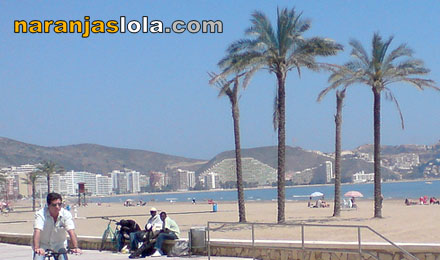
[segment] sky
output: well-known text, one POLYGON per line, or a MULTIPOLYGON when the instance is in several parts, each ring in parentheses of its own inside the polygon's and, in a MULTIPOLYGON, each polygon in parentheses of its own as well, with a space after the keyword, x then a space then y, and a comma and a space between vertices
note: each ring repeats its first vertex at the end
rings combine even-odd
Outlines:
MULTIPOLYGON (((394 36, 391 49, 405 43, 415 51, 414 56, 423 60, 431 72, 428 76, 440 85, 440 3, 436 1, 385 0, 369 1, 327 0, 305 1, 257 1, 228 0, 216 1, 189 0, 136 1, 132 0, 64 1, 5 0, 0 3, 0 136, 42 146, 58 146, 87 143, 123 148, 138 149, 198 159, 209 159, 221 152, 235 149, 230 103, 226 97, 218 97, 218 90, 208 84, 208 72, 219 72, 218 64, 230 43, 245 37, 244 31, 250 26, 251 14, 258 9, 275 22, 277 8, 295 8, 311 21, 312 27, 305 33, 306 38, 317 36, 331 38, 344 46, 344 51, 334 57, 318 58, 318 61, 342 64, 350 59, 350 39, 357 39, 369 52, 373 33, 378 32, 385 38, 394 36), (14 20, 84 20, 87 15, 92 20, 119 20, 122 15, 128 20, 142 21, 144 15, 150 20, 161 20, 166 27, 176 20, 222 20, 223 33, 178 33, 162 34, 142 33, 91 34, 88 38, 82 38, 80 34, 32 33, 14 33, 14 20)), ((327 86, 328 73, 311 72, 304 69, 300 78, 294 70, 288 74, 286 85, 286 145, 327 152, 334 152, 334 130, 335 96, 333 91, 320 103, 316 102, 317 94, 327 86)), ((395 84, 390 87, 398 100, 405 119, 405 130, 401 129, 399 115, 393 103, 382 99, 382 145, 419 144, 434 144, 440 139, 440 92, 430 90, 420 91, 407 84, 395 84)), ((257 73, 240 97, 240 119, 242 148, 250 148, 277 145, 277 135, 272 125, 273 104, 276 86, 276 76, 264 70, 257 73)), ((361 145, 373 143, 372 91, 366 85, 354 85, 347 91, 343 113, 343 149, 353 149, 361 145)))

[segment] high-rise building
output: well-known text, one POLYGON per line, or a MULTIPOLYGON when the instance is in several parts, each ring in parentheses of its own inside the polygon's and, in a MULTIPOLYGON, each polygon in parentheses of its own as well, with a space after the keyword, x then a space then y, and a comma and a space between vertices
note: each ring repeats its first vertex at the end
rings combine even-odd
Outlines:
POLYGON ((331 180, 335 178, 335 177, 333 169, 332 162, 330 161, 326 161, 325 163, 326 177, 326 181, 327 183, 331 182, 331 180))
POLYGON ((154 190, 158 190, 163 189, 161 188, 165 186, 165 174, 161 172, 154 171, 150 171, 150 188, 154 190))
POLYGON ((112 181, 113 189, 116 193, 120 194, 131 193, 136 193, 140 192, 140 180, 139 182, 140 173, 136 171, 128 169, 124 169, 123 171, 115 170, 110 173, 112 181))
POLYGON ((176 169, 176 170, 170 173, 170 183, 174 190, 187 190, 194 187, 196 183, 195 182, 195 172, 193 171, 184 170, 180 169, 176 169))

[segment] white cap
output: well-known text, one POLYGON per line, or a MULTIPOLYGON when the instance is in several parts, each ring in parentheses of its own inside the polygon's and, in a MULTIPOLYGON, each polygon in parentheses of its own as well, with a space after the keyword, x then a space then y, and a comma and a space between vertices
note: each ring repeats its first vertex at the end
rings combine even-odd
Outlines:
POLYGON ((152 211, 157 212, 157 209, 154 207, 153 207, 149 210, 152 211))

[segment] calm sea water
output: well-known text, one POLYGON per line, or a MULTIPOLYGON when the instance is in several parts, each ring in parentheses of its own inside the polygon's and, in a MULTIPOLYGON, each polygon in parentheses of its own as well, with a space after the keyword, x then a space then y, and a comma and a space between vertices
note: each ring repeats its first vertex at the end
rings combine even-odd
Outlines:
MULTIPOLYGON (((134 195, 113 197, 90 198, 90 202, 122 202, 128 199, 148 201, 154 200, 157 201, 174 201, 181 202, 190 201, 194 198, 197 201, 205 201, 209 199, 216 201, 233 201, 237 200, 237 194, 236 190, 228 190, 226 191, 208 191, 181 193, 161 194, 134 195)), ((382 193, 386 199, 400 199, 411 198, 415 199, 425 195, 429 197, 433 196, 440 197, 440 180, 436 180, 429 184, 424 181, 404 182, 382 183, 382 193)), ((316 191, 322 192, 328 200, 334 197, 334 185, 318 185, 314 186, 286 187, 286 200, 308 200, 310 194, 316 191)), ((276 200, 277 196, 277 192, 276 187, 268 189, 254 189, 245 191, 245 200, 250 201, 260 200, 265 201, 276 200)), ((373 199, 374 183, 368 183, 366 184, 346 184, 342 185, 342 195, 348 191, 355 190, 361 192, 366 199, 373 199)))

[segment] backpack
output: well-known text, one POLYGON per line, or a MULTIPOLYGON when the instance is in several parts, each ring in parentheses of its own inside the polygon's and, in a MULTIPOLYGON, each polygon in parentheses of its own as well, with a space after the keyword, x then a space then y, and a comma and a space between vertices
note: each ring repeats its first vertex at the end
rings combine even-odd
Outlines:
POLYGON ((188 256, 189 254, 189 243, 186 241, 178 241, 180 240, 176 241, 174 245, 168 254, 168 256, 178 257, 183 256, 188 256))

